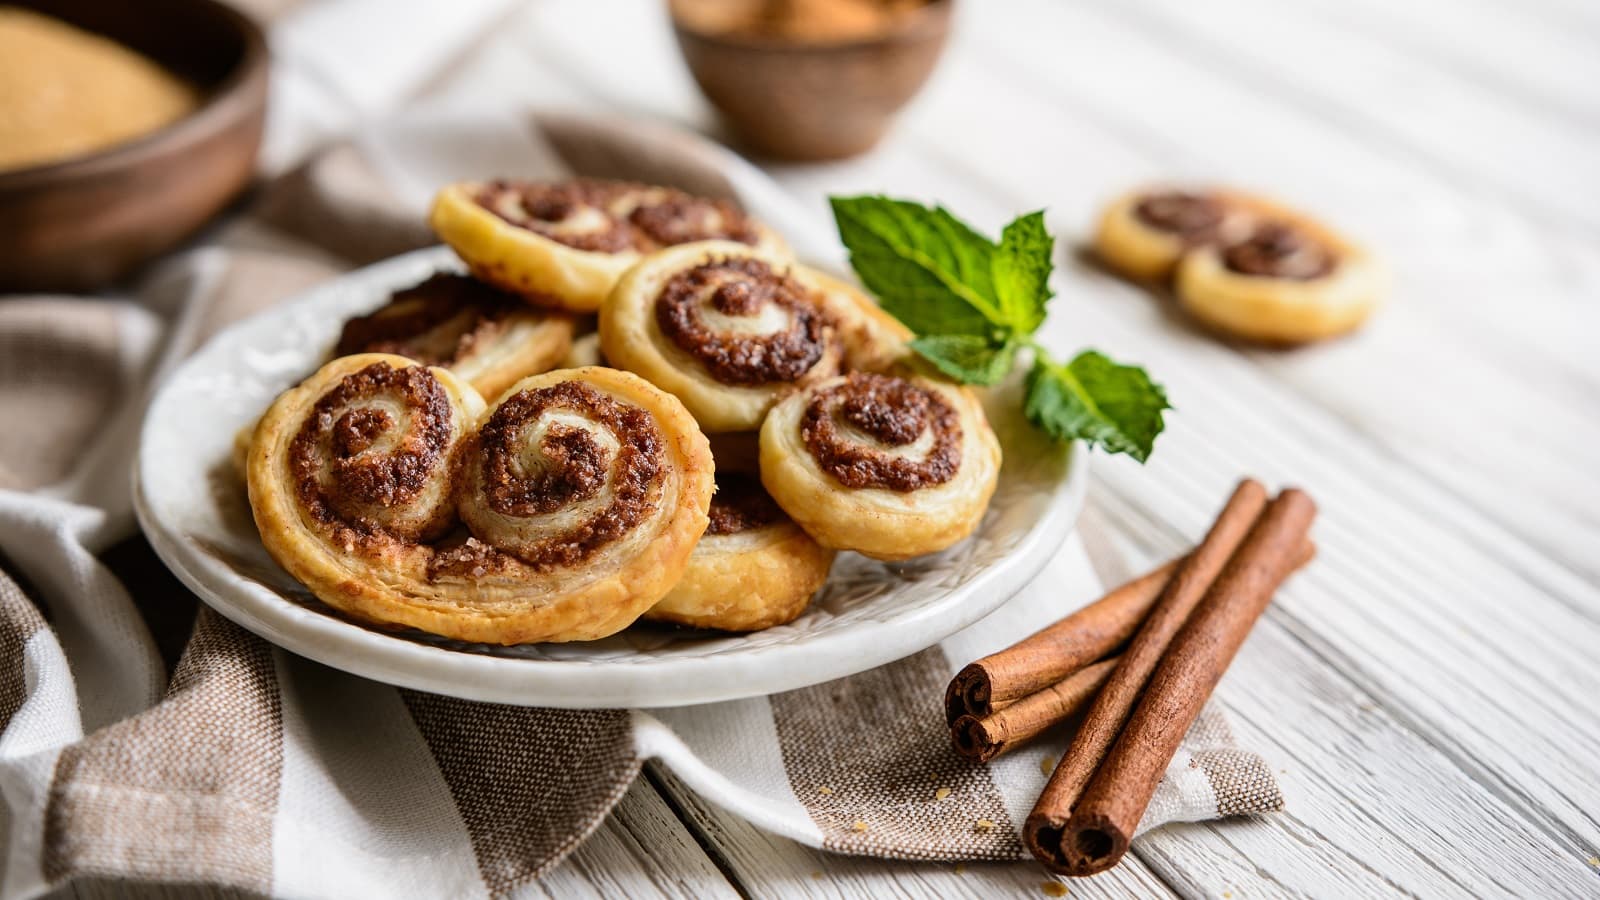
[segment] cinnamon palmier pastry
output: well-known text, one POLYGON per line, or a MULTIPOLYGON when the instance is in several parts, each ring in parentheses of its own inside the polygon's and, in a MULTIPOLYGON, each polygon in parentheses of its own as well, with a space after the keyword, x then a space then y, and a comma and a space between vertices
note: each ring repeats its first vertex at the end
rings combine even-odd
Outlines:
POLYGON ((600 312, 602 352, 612 364, 637 373, 680 398, 706 431, 713 432, 754 430, 782 391, 834 375, 840 370, 844 349, 812 273, 751 248, 729 242, 705 242, 661 250, 643 259, 621 279, 600 312))
POLYGON ((1197 246, 1241 238, 1248 233, 1251 217, 1240 196, 1223 190, 1185 191, 1162 188, 1148 188, 1127 193, 1110 204, 1101 215, 1093 244, 1098 257, 1123 274, 1134 279, 1154 281, 1169 278, 1182 256, 1197 246))
POLYGON ((898 560, 944 549, 969 535, 979 524, 996 485, 1001 461, 1000 446, 973 392, 942 381, 853 372, 794 392, 774 407, 761 430, 760 442, 761 479, 776 502, 824 547, 854 550, 879 559, 898 560))
POLYGON ((1380 303, 1386 280, 1379 264, 1357 245, 1312 219, 1265 203, 1255 204, 1250 232, 1232 241, 1197 248, 1183 258, 1176 275, 1175 292, 1181 305, 1201 322, 1231 336, 1268 343, 1297 344, 1343 334, 1357 328, 1380 303))
POLYGON ((250 502, 263 544, 274 559, 325 603, 353 616, 382 624, 410 625, 449 635, 448 620, 457 602, 433 585, 427 575, 435 552, 426 542, 448 532, 455 520, 455 481, 460 451, 485 405, 476 391, 448 371, 391 354, 360 354, 333 359, 301 384, 283 393, 267 410, 248 445, 246 471, 250 502))
POLYGON ((571 343, 574 326, 570 316, 532 309, 515 297, 464 274, 438 273, 418 284, 395 292, 390 303, 372 313, 346 321, 334 353, 341 356, 359 353, 394 353, 428 365, 444 367, 466 381, 485 398, 492 398, 521 378, 549 370, 565 356, 571 343))
POLYGON ((487 413, 475 393, 444 369, 424 368, 400 357, 372 354, 337 359, 272 405, 251 444, 250 495, 268 552, 324 602, 352 616, 384 625, 412 627, 460 640, 501 644, 594 639, 622 629, 663 596, 680 575, 707 520, 713 473, 706 442, 681 404, 634 376, 606 369, 564 370, 531 377, 513 385, 487 413), (472 535, 444 535, 460 515, 472 535))
POLYGON ((723 470, 718 460, 717 489, 711 501, 709 526, 690 558, 688 569, 675 587, 643 616, 647 619, 718 630, 748 632, 788 623, 800 615, 826 580, 835 552, 822 547, 785 515, 753 475, 723 470))
POLYGON ((776 253, 787 253, 776 235, 726 201, 698 197, 674 189, 623 182, 579 179, 554 183, 502 180, 447 185, 436 197, 428 220, 437 235, 454 249, 478 277, 537 304, 582 312, 596 311, 620 276, 643 255, 663 247, 704 240, 730 240, 776 253))
POLYGON ((680 578, 704 529, 714 484, 713 464, 706 439, 679 401, 631 373, 591 366, 533 376, 514 385, 485 415, 463 454, 459 515, 474 537, 457 550, 442 553, 434 577, 478 592, 501 591, 506 604, 534 608, 497 639, 503 643, 592 639, 619 631, 660 600, 680 578))

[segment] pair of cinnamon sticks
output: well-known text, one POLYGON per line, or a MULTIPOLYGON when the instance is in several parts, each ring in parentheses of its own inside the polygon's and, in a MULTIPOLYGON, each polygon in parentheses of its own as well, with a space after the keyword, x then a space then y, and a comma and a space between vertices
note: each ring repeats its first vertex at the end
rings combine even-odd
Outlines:
POLYGON ((956 675, 945 696, 955 747, 966 756, 987 760, 1028 740, 1086 707, 1088 712, 1025 825, 1024 836, 1031 852, 1052 870, 1069 875, 1091 875, 1119 862, 1180 742, 1280 583, 1315 554, 1308 533, 1317 508, 1305 492, 1289 488, 1270 501, 1262 484, 1248 478, 1239 485, 1201 544, 1193 552, 1114 590, 1100 600, 1007 649, 971 664, 956 675))

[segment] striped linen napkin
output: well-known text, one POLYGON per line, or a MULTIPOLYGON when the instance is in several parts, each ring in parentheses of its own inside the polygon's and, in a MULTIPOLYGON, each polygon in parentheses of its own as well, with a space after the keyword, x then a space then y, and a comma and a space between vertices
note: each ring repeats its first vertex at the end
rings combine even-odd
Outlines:
MULTIPOLYGON (((166 573, 133 531, 126 480, 141 406, 160 374, 218 328, 342 269, 429 242, 419 218, 432 186, 461 175, 577 173, 639 178, 747 200, 807 254, 835 253, 827 230, 787 204, 772 183, 728 152, 676 131, 574 116, 500 117, 422 110, 326 152, 267 186, 256 209, 154 275, 132 302, 43 297, 0 300, 0 470, 0 782, 8 824, 0 897, 32 896, 81 876, 214 884, 294 896, 517 896, 590 834, 652 757, 707 798, 776 833, 838 852, 920 860, 1012 860, 1026 856, 1017 832, 1065 739, 1061 736, 980 766, 951 751, 940 702, 945 684, 959 666, 1007 644, 1099 595, 1101 580, 1128 576, 1109 551, 1089 554, 1075 535, 1031 586, 983 622, 915 656, 847 679, 769 697, 680 709, 567 711, 482 704, 405 690, 344 674, 278 650, 201 606, 166 573)), ((1282 802, 1271 772, 1256 755, 1236 749, 1225 719, 1213 709, 1202 716, 1163 781, 1142 827, 1276 809, 1282 802)))

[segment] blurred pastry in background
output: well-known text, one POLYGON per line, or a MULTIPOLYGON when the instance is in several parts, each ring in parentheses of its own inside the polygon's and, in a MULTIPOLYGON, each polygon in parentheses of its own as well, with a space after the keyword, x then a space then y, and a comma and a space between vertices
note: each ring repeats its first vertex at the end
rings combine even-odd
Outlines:
POLYGON ((438 192, 428 222, 440 239, 453 248, 477 278, 522 297, 531 304, 582 313, 596 311, 619 278, 645 254, 666 247, 705 240, 728 240, 786 256, 788 251, 776 235, 728 201, 694 196, 671 188, 593 179, 576 179, 560 182, 498 180, 452 184, 438 192))
POLYGON ((1232 190, 1157 187, 1130 191, 1110 203, 1100 215, 1092 245, 1097 256, 1115 271, 1141 282, 1171 282, 1180 305, 1204 325, 1230 337, 1272 344, 1299 344, 1344 334, 1360 326, 1379 303, 1387 285, 1381 265, 1357 244, 1310 216, 1263 197, 1232 190))
POLYGON ((1299 344, 1346 334, 1360 326, 1380 302, 1387 281, 1379 265, 1362 248, 1315 220, 1280 208, 1266 215, 1259 209, 1249 234, 1230 243, 1201 246, 1185 256, 1178 266, 1174 289, 1181 306, 1199 321, 1230 336, 1266 343, 1299 344))
POLYGON ((1127 193, 1111 203, 1102 213, 1094 239, 1094 248, 1099 257, 1111 267, 1132 279, 1153 281, 1168 278, 1184 254, 1197 245, 1242 237, 1249 232, 1248 217, 1233 198, 1217 190, 1189 191, 1167 188, 1146 188, 1127 193))
POLYGON ((198 106, 199 96, 197 89, 131 48, 44 15, 10 6, 0 6, 0 172, 45 165, 92 153, 150 134, 180 119, 198 106))

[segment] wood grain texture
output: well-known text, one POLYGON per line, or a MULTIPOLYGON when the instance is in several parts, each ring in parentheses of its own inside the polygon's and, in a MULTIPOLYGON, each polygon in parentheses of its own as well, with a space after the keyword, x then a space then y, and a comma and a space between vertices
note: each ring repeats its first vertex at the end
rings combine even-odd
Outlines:
POLYGON ((574 853, 564 864, 537 885, 550 898, 586 897, 657 897, 678 900, 711 900, 740 897, 739 891, 727 880, 654 786, 641 778, 626 794, 605 824, 574 853))
MULTIPOLYGON (((1280 594, 1218 688, 1241 739, 1279 767, 1288 806, 1283 815, 1162 829, 1136 841, 1135 856, 1108 875, 1070 884, 1074 896, 1594 896, 1600 893, 1600 551, 1600 367, 1595 364, 1600 288, 1600 7, 1587 0, 1226 0, 1198 5, 1177 0, 987 0, 961 4, 944 63, 877 153, 845 164, 769 168, 793 195, 822 218, 826 193, 885 192, 941 201, 991 232, 1015 213, 1044 206, 1064 245, 1084 239, 1098 204, 1137 181, 1168 178, 1233 181, 1315 210, 1370 245, 1395 268, 1394 301, 1351 339, 1290 353, 1233 348, 1201 335, 1163 299, 1121 283, 1065 248, 1046 342, 1067 352, 1087 344, 1150 365, 1179 406, 1150 466, 1101 458, 1082 528, 1125 561, 1112 583, 1188 547, 1241 473, 1304 486, 1319 500, 1318 559, 1280 594)), ((824 854, 760 832, 653 769, 606 827, 541 887, 552 895, 851 897, 1040 896, 1044 872, 1030 864, 955 867, 883 862, 824 854)), ((435 93, 469 102, 494 82, 507 102, 568 105, 671 120, 718 135, 716 120, 677 56, 663 9, 651 0, 547 0, 527 7, 435 93)))
MULTIPOLYGON (((1224 12, 1150 0, 1130 7, 1021 0, 958 21, 949 58, 895 135, 873 156, 835 167, 775 167, 779 180, 820 212, 822 194, 877 190, 938 199, 992 230, 1013 213, 1043 205, 1067 241, 1084 234, 1097 204, 1129 183, 1166 176, 1228 180, 1268 190, 1319 211, 1370 243, 1399 269, 1394 302, 1358 337, 1294 354, 1233 349, 1198 334, 1165 303, 1068 257, 1048 340, 1068 349, 1087 343, 1148 363, 1170 386, 1179 409, 1154 463, 1142 469, 1115 459, 1097 467, 1096 506, 1115 534, 1140 533, 1127 574, 1192 542, 1233 477, 1246 470, 1308 486, 1324 505, 1320 559, 1287 589, 1221 689, 1243 735, 1286 769, 1287 816, 1163 830, 1139 842, 1139 857, 1183 894, 1538 894, 1578 897, 1600 885, 1587 860, 1600 843, 1594 770, 1600 724, 1581 712, 1600 685, 1588 660, 1600 615, 1593 451, 1598 428, 1591 297, 1600 271, 1574 155, 1594 155, 1600 141, 1546 115, 1586 103, 1505 43, 1463 65, 1443 38, 1391 20, 1409 15, 1366 0, 1330 14, 1320 0, 1290 5, 1230 1, 1224 12), (1417 85, 1417 95, 1389 102, 1396 85, 1417 85), (1549 165, 1516 166, 1551 147, 1549 165), (1484 122, 1502 127, 1485 150, 1484 122)), ((674 77, 631 84, 626 75, 562 55, 588 93, 603 102, 704 125, 705 111, 674 77)), ((596 25, 574 4, 553 5, 536 44, 549 52, 596 25)), ((1580 75, 1594 62, 1556 41, 1552 66, 1580 75)), ((1466 15, 1489 24, 1512 14, 1492 0, 1473 0, 1466 15)), ((735 829, 713 839, 723 853, 758 855, 735 829)), ((646 33, 626 39, 639 58, 663 50, 646 33)), ((1553 27, 1538 20, 1517 27, 1537 37, 1553 27)))

